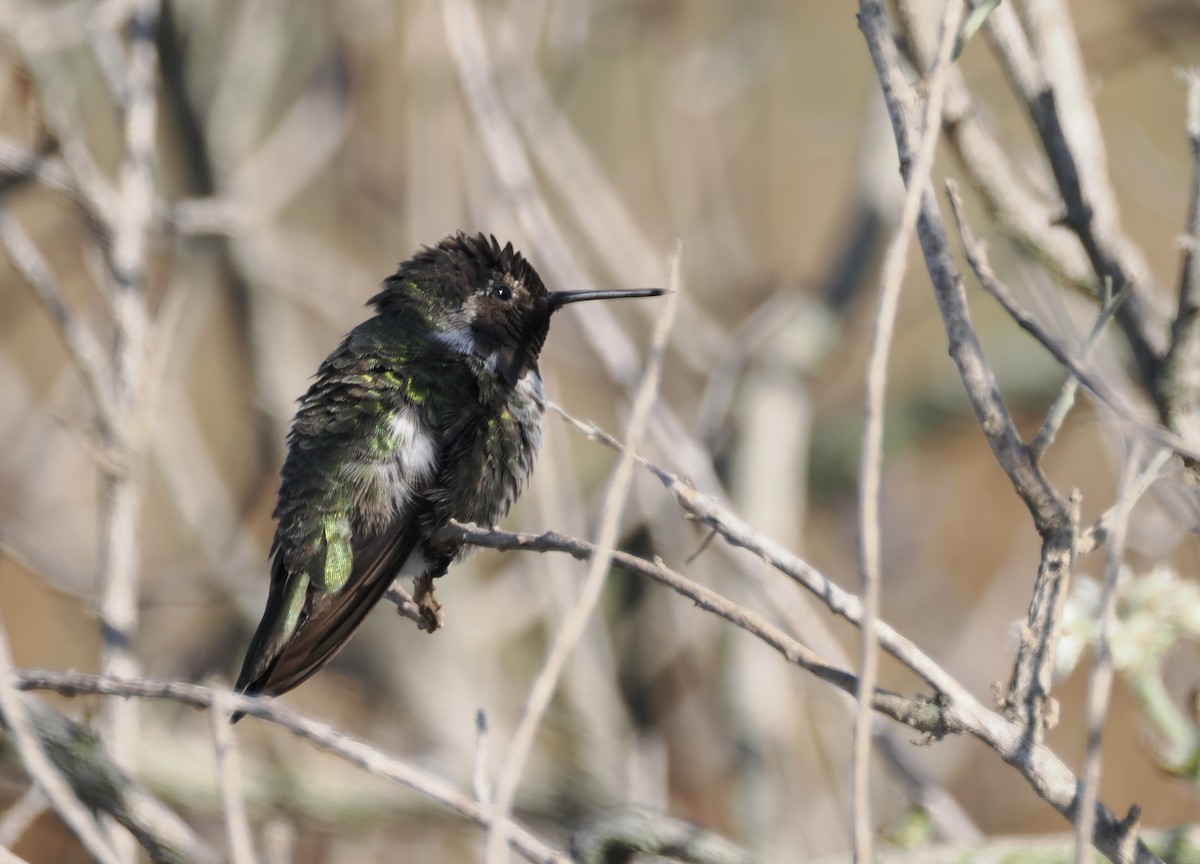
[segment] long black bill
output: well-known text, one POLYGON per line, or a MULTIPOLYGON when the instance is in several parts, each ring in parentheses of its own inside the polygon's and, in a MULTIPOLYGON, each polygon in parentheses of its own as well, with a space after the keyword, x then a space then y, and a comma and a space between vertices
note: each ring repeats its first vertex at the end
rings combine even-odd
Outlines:
POLYGON ((552 313, 562 306, 570 303, 594 300, 661 296, 666 293, 665 289, 648 288, 646 289, 609 290, 585 291, 559 291, 550 293, 547 300, 548 307, 552 313))

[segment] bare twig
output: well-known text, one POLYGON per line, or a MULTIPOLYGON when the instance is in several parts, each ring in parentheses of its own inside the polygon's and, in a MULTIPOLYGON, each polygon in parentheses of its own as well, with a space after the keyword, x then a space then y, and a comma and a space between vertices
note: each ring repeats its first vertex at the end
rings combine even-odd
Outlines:
POLYGON ((1155 302, 1154 278, 1142 255, 1123 233, 1108 179, 1103 144, 1078 49, 1065 8, 1055 0, 1044 0, 1036 4, 1027 4, 1023 11, 1038 18, 1037 25, 1029 28, 1036 45, 1025 35, 1012 4, 1001 4, 988 19, 984 30, 1014 90, 1024 103, 1047 157, 1066 210, 1061 219, 1078 237, 1099 280, 1110 279, 1116 292, 1132 281, 1136 289, 1117 314, 1145 382, 1153 391, 1165 348, 1166 316, 1155 302))
MULTIPOLYGON (((477 824, 488 826, 495 817, 493 810, 460 793, 447 782, 424 772, 375 748, 342 733, 330 725, 310 719, 267 697, 250 697, 234 692, 224 692, 225 708, 274 723, 376 776, 407 787, 445 806, 477 824)), ((51 690, 67 696, 93 694, 170 700, 201 709, 210 709, 213 704, 213 688, 188 683, 156 681, 144 678, 126 679, 80 673, 12 669, 13 678, 19 688, 51 690)), ((569 859, 519 826, 510 826, 509 843, 527 859, 538 864, 570 864, 569 859)))
MULTIPOLYGON (((484 28, 474 0, 447 0, 441 5, 447 41, 467 103, 479 132, 486 156, 509 199, 521 226, 533 243, 551 281, 585 290, 592 281, 575 260, 539 188, 537 179, 514 122, 501 100, 484 36, 484 28)), ((639 375, 637 356, 631 341, 619 328, 607 309, 589 310, 589 326, 582 333, 592 345, 598 358, 614 380, 631 391, 639 375)))
MULTIPOLYGON (((879 620, 878 625, 879 643, 886 651, 937 689, 947 709, 944 720, 950 729, 959 726, 984 741, 1021 772, 1037 792, 1065 816, 1072 819, 1076 804, 1076 781, 1067 766, 1035 736, 1031 738, 1026 722, 1013 723, 986 709, 954 679, 910 641, 879 620)), ((747 549, 812 591, 830 610, 856 625, 863 615, 860 600, 842 591, 816 570, 768 538, 763 537, 707 497, 685 487, 678 479, 656 471, 681 506, 699 521, 716 529, 728 542, 747 549)), ((1136 840, 1136 824, 1122 821, 1097 802, 1097 847, 1107 854, 1129 842, 1136 842, 1139 863, 1159 860, 1136 840)))
POLYGON ((1180 278, 1178 309, 1171 330, 1171 341, 1164 365, 1164 383, 1160 390, 1160 398, 1165 402, 1170 426, 1189 439, 1200 441, 1200 259, 1200 134, 1200 70, 1192 69, 1186 73, 1187 93, 1186 129, 1193 158, 1193 167, 1180 278))
MULTIPOLYGON (((1057 221, 1061 213, 1051 209, 1057 206, 1033 188, 1026 177, 1013 162, 1009 150, 997 138, 984 119, 984 113, 977 110, 962 74, 955 66, 949 73, 947 98, 943 118, 946 139, 963 167, 968 179, 1001 229, 1073 290, 1090 297, 1097 297, 1097 279, 1075 237, 1057 221)), ((931 63, 935 48, 928 4, 911 0, 898 0, 897 7, 908 45, 921 69, 931 63)))
MULTIPOLYGON (((1019 436, 983 354, 971 321, 962 284, 951 255, 932 189, 923 193, 919 237, 948 339, 950 351, 979 424, 997 460, 1026 506, 1044 543, 1028 621, 1028 639, 1023 639, 1017 657, 1010 693, 1010 705, 1028 721, 1031 736, 1039 736, 1048 695, 1053 647, 1052 637, 1065 597, 1062 583, 1071 569, 1073 534, 1068 506, 1030 455, 1019 436)), ((901 71, 898 54, 881 7, 877 2, 861 2, 860 20, 888 105, 903 165, 914 143, 916 116, 911 89, 901 71)))
MULTIPOLYGON (((858 692, 857 676, 834 665, 756 613, 714 591, 686 578, 658 560, 653 562, 619 551, 613 553, 612 563, 633 574, 653 580, 689 599, 698 607, 714 614, 756 637, 775 650, 787 661, 852 695, 858 692)), ((538 552, 562 552, 582 560, 592 559, 595 549, 593 544, 552 531, 535 534, 508 532, 455 522, 445 528, 439 537, 488 548, 538 552)), ((935 738, 965 730, 962 726, 948 722, 948 717, 936 700, 907 698, 876 688, 872 698, 872 709, 935 738)))
MULTIPOLYGON (((1043 534, 1044 542, 1042 560, 1028 623, 1022 631, 1021 645, 1010 689, 1010 707, 1017 707, 1024 701, 1029 701, 1029 710, 1041 710, 1037 702, 1044 702, 1050 684, 1056 633, 1067 596, 1066 581, 1077 550, 1077 502, 1073 495, 1069 529, 1043 534)), ((1065 363, 1075 376, 1128 419, 1133 420, 1133 414, 1103 382, 1081 368, 1081 364, 1031 316, 1020 308, 1005 285, 997 279, 987 262, 985 244, 973 235, 965 220, 955 184, 948 180, 947 190, 968 262, 985 289, 999 301, 1019 325, 1049 348, 1056 357, 1068 358, 1065 363)), ((1145 426, 1153 438, 1178 437, 1145 426)))
MULTIPOLYGON (((112 301, 113 331, 113 365, 112 370, 113 424, 104 437, 108 446, 119 455, 123 464, 116 470, 102 470, 100 577, 99 607, 104 639, 102 671, 123 676, 135 675, 141 667, 132 647, 138 614, 139 529, 144 492, 143 480, 135 465, 140 462, 145 421, 141 411, 149 325, 146 290, 148 236, 154 212, 154 185, 153 170, 156 122, 157 52, 155 41, 160 0, 139 0, 133 15, 127 57, 128 104, 124 115, 124 152, 118 178, 110 265, 114 282, 112 301)), ((112 700, 105 703, 101 724, 113 759, 121 767, 131 766, 137 733, 137 705, 132 702, 112 700)))
POLYGON ((1118 485, 1113 523, 1107 548, 1105 580, 1102 592, 1092 671, 1088 679, 1086 706, 1086 747, 1076 826, 1076 864, 1087 864, 1093 839, 1095 803, 1098 797, 1101 769, 1100 742, 1111 693, 1114 673, 1109 634, 1116 616, 1117 593, 1116 584, 1123 561, 1125 536, 1129 513, 1133 500, 1129 493, 1140 456, 1140 446, 1135 440, 1127 455, 1118 485))
POLYGON ((1077 544, 1076 555, 1083 555, 1095 550, 1107 542, 1122 507, 1131 508, 1159 477, 1164 467, 1174 454, 1170 449, 1163 448, 1157 452, 1144 469, 1125 492, 1126 503, 1119 501, 1107 510, 1087 529, 1081 532, 1077 544))
MULTIPOLYGON (((660 480, 683 509, 699 522, 706 525, 731 544, 748 550, 816 595, 831 611, 856 625, 861 622, 862 608, 860 599, 845 591, 813 567, 774 541, 763 536, 718 504, 711 497, 697 491, 675 475, 638 456, 636 460, 660 480)), ((947 692, 944 687, 960 690, 954 679, 942 672, 935 662, 892 628, 881 621, 878 625, 880 645, 941 694, 947 692)), ((555 404, 548 402, 547 407, 560 415, 580 433, 617 451, 625 448, 617 439, 594 424, 577 420, 555 404)), ((617 559, 626 567, 630 562, 618 554, 617 559)))
POLYGON ((45 259, 15 216, 4 204, 0 203, 0 238, 14 267, 33 290, 35 296, 44 307, 61 338, 74 367, 80 376, 96 410, 101 428, 108 427, 112 421, 111 377, 101 346, 93 333, 71 313, 65 302, 58 282, 45 259))
MULTIPOLYGON (((1070 373, 1047 413, 1046 418, 1029 445, 1030 454, 1036 461, 1040 461, 1046 450, 1053 441, 1074 404, 1079 385, 1079 379, 1070 373)), ((1114 297, 1109 296, 1110 292, 1106 291, 1104 303, 1096 322, 1079 349, 1079 359, 1081 363, 1085 361, 1107 325, 1121 304, 1131 294, 1132 284, 1128 284, 1114 297)), ((956 220, 959 213, 956 208, 956 220)))
POLYGON ((221 798, 230 860, 231 864, 253 864, 256 860, 245 802, 241 789, 240 759, 230 720, 231 714, 226 705, 226 689, 213 686, 211 714, 214 750, 220 784, 221 798))
POLYGON ((46 796, 55 810, 76 835, 90 854, 103 864, 120 864, 121 860, 110 845, 93 816, 81 802, 58 768, 52 763, 37 733, 29 715, 26 698, 15 689, 12 668, 12 660, 5 628, 0 621, 0 707, 5 725, 14 739, 21 761, 36 785, 46 796))
POLYGON ((0 847, 7 849, 14 845, 31 825, 50 805, 46 796, 36 784, 30 787, 5 810, 0 820, 0 847))
MULTIPOLYGON (((441 6, 448 46, 470 111, 492 170, 505 192, 521 226, 531 242, 551 282, 586 290, 595 285, 594 279, 572 251, 550 209, 514 121, 500 94, 476 0, 446 0, 441 6)), ((635 347, 607 308, 589 309, 588 324, 581 334, 610 378, 631 393, 642 371, 635 347)), ((706 488, 718 488, 720 484, 707 450, 694 439, 687 424, 681 423, 666 406, 658 406, 649 420, 653 440, 671 441, 673 461, 706 488)))
POLYGON ((396 605, 397 613, 419 625, 425 622, 420 609, 416 604, 407 588, 397 581, 390 587, 385 595, 388 601, 396 605))
POLYGON ((507 848, 504 833, 518 784, 542 718, 551 701, 567 659, 595 610, 605 583, 634 469, 634 456, 644 433, 661 379, 664 355, 679 298, 681 247, 677 244, 672 252, 669 267, 669 293, 655 331, 642 382, 637 391, 626 432, 630 444, 619 460, 605 495, 597 538, 598 553, 594 556, 578 600, 556 636, 532 685, 497 782, 495 806, 500 818, 493 824, 488 846, 488 861, 500 863, 507 848))
MULTIPOLYGON (((960 279, 949 256, 944 232, 933 195, 931 189, 923 197, 919 233, 950 343, 951 353, 988 442, 1040 529, 1061 521, 1065 511, 1064 502, 1032 460, 1019 437, 972 328, 960 279)), ((884 20, 876 20, 876 4, 866 3, 859 22, 866 33, 872 27, 868 39, 889 107, 901 152, 902 165, 908 159, 914 140, 916 119, 912 89, 903 75, 893 41, 884 20), (887 55, 881 54, 881 41, 886 39, 887 55)))
MULTIPOLYGON (((1024 715, 1018 735, 1007 721, 1002 729, 992 726, 995 721, 979 715, 978 719, 991 730, 983 736, 1009 763, 1019 768, 1039 794, 1070 819, 1075 819, 1076 783, 1060 760, 1041 743, 1041 725, 1048 702, 1049 662, 1065 581, 1072 565, 1075 534, 1073 509, 1050 484, 1020 440, 983 357, 969 317, 961 280, 952 258, 933 194, 924 194, 918 234, 950 345, 950 351, 987 442, 1031 513, 1044 544, 1029 620, 1029 636, 1019 651, 1010 696, 1024 715)), ((888 107, 902 163, 912 147, 917 122, 911 92, 901 70, 898 51, 880 0, 860 0, 860 21, 888 107)), ((1158 860, 1136 837, 1136 820, 1121 821, 1097 804, 1096 846, 1112 858, 1131 843, 1140 862, 1158 860)), ((989 19, 989 25, 1004 8, 1003 4, 989 19)))
POLYGON ((33 180, 52 190, 62 193, 70 194, 73 190, 70 173, 61 159, 28 149, 16 141, 6 136, 0 136, 0 176, 6 185, 23 180, 33 180))
POLYGON ((189 862, 209 864, 221 857, 203 842, 184 821, 136 780, 114 763, 95 734, 80 724, 66 717, 40 699, 26 698, 26 704, 38 736, 51 760, 86 807, 109 816, 141 844, 152 861, 170 864, 189 862))
POLYGON ((883 454, 883 432, 888 363, 905 267, 922 194, 927 189, 938 137, 947 70, 963 9, 961 0, 946 0, 937 58, 926 79, 928 86, 921 136, 913 162, 901 166, 907 188, 898 224, 885 255, 880 278, 880 294, 870 348, 864 395, 865 424, 860 461, 858 499, 859 553, 863 608, 860 639, 859 693, 854 722, 853 770, 853 837, 854 861, 864 864, 872 859, 873 831, 870 815, 870 757, 872 717, 868 709, 878 672, 878 647, 874 630, 880 604, 881 556, 880 497, 883 454))
POLYGON ((1187 459, 1200 462, 1200 444, 1190 441, 1171 431, 1146 423, 1132 407, 1103 380, 1086 367, 1062 342, 1051 334, 1016 301, 1011 292, 995 275, 987 262, 986 245, 973 234, 962 215, 962 203, 954 181, 947 180, 947 192, 968 260, 982 287, 998 301, 1019 326, 1040 342, 1053 357, 1120 418, 1134 427, 1143 435, 1172 450, 1187 459))
POLYGON ((0 847, 0 864, 29 864, 26 861, 12 852, 8 848, 0 847))

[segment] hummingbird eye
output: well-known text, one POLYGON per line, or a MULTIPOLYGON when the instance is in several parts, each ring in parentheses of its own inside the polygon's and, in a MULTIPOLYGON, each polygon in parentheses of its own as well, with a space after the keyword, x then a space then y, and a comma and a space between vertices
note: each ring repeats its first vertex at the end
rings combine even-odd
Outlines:
POLYGON ((512 289, 506 282, 499 280, 494 280, 489 283, 487 291, 487 295, 503 301, 511 300, 512 295, 512 289))

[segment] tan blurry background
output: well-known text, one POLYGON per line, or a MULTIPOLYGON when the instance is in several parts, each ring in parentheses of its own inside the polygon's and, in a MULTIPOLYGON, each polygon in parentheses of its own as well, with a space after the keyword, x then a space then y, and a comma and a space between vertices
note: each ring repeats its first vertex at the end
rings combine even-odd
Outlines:
MULTIPOLYGON (((692 443, 651 437, 644 454, 691 479, 850 590, 856 590, 854 499, 864 368, 879 253, 897 203, 896 155, 851 3, 528 0, 478 4, 502 94, 565 247, 599 285, 663 285, 670 241, 683 238, 687 289, 661 395, 692 443)), ((551 282, 554 268, 492 168, 447 47, 447 17, 436 1, 170 3, 163 44, 157 175, 165 198, 226 201, 214 231, 184 224, 155 234, 151 303, 178 302, 149 433, 136 651, 149 677, 231 679, 264 603, 273 500, 285 426, 307 380, 399 259, 459 228, 513 240, 551 282)), ((519 818, 556 843, 602 808, 634 801, 721 831, 772 863, 848 848, 851 710, 838 694, 679 597, 614 571, 598 617, 569 667, 518 795, 519 818)), ((984 700, 1012 666, 1012 624, 1026 614, 1039 540, 973 421, 950 360, 925 273, 913 255, 891 368, 884 524, 884 615, 984 700)), ((586 570, 571 558, 478 552, 438 586, 448 625, 431 638, 384 607, 333 665, 286 701, 469 790, 478 710, 487 713, 486 768, 496 771, 537 666, 586 570)), ((88 405, 54 330, 6 259, 0 263, 0 609, 18 665, 96 670, 101 636, 96 615, 97 485, 88 405)), ((1192 2, 1073 3, 1127 229, 1165 285, 1175 281, 1190 168, 1176 68, 1197 61, 1200 7, 1192 2)), ((252 718, 237 726, 251 817, 269 836, 292 835, 295 861, 480 860, 481 832, 413 793, 372 778, 252 718)), ((66 111, 106 172, 117 158, 118 131, 99 64, 83 35, 91 4, 62 3, 39 31, 26 4, 9 7, 0 65, 0 133, 37 149, 44 98, 66 111), (46 75, 33 81, 22 58, 31 43, 46 75)), ((655 556, 793 629, 806 643, 855 656, 856 633, 826 618, 754 560, 714 545, 688 565, 704 534, 686 522, 651 476, 638 477, 623 545, 655 556)), ((985 835, 1065 830, 1066 824, 988 750, 967 739, 916 750, 894 729, 907 761, 950 791, 985 835)), ((185 708, 145 703, 137 773, 216 843, 222 831, 207 717, 185 708)), ((552 415, 534 481, 504 527, 592 535, 612 453, 573 434, 552 415)), ((1195 789, 1156 770, 1154 736, 1119 685, 1105 735, 1103 798, 1119 814, 1137 800, 1151 826, 1195 820, 1195 789)), ((557 318, 541 362, 551 400, 616 432, 631 399, 587 335, 597 310, 580 307, 557 318)), ((70 204, 31 184, 13 184, 5 198, 47 257, 75 312, 104 334, 107 314, 91 282, 91 239, 70 204)), ((973 309, 985 349, 1023 432, 1032 434, 1064 377, 1055 364, 972 286, 973 309)), ((1046 461, 1059 489, 1081 489, 1085 523, 1111 504, 1120 454, 1095 407, 1084 399, 1046 461)), ((1135 512, 1129 553, 1134 565, 1171 559, 1195 575, 1194 498, 1170 482, 1135 512)), ((1025 122, 984 45, 970 44, 961 62, 987 121, 1033 175, 1042 171, 1025 122)), ((1044 279, 996 237, 995 266, 1059 332, 1085 333, 1094 312, 1044 279)), ((55 818, 46 815, 14 851, 31 861, 84 860, 55 818)), ((1063 720, 1050 741, 1073 766, 1082 753, 1082 674, 1062 684, 1063 720)), ((875 769, 875 820, 886 836, 913 801, 882 761, 875 769)), ((642 356, 655 304, 626 304, 607 310, 642 356)), ((1195 657, 1173 657, 1167 680, 1180 699, 1196 687, 1195 657)), ((1098 362, 1136 393, 1118 336, 1098 362)), ((912 694, 915 682, 885 662, 882 684, 912 694)), ((1103 558, 1095 554, 1080 569, 1099 577, 1103 558)), ((56 703, 86 717, 96 703, 56 703)), ((934 174, 957 173, 945 157, 934 174)))

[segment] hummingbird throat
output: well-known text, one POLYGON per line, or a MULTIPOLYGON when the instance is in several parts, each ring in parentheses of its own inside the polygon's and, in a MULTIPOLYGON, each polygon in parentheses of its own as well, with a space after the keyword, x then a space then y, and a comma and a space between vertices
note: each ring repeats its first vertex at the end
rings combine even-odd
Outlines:
POLYGON ((446 331, 434 331, 433 336, 438 343, 455 352, 470 357, 476 358, 484 367, 503 379, 509 387, 515 387, 525 373, 536 366, 529 353, 516 344, 484 345, 470 329, 456 329, 446 331))

